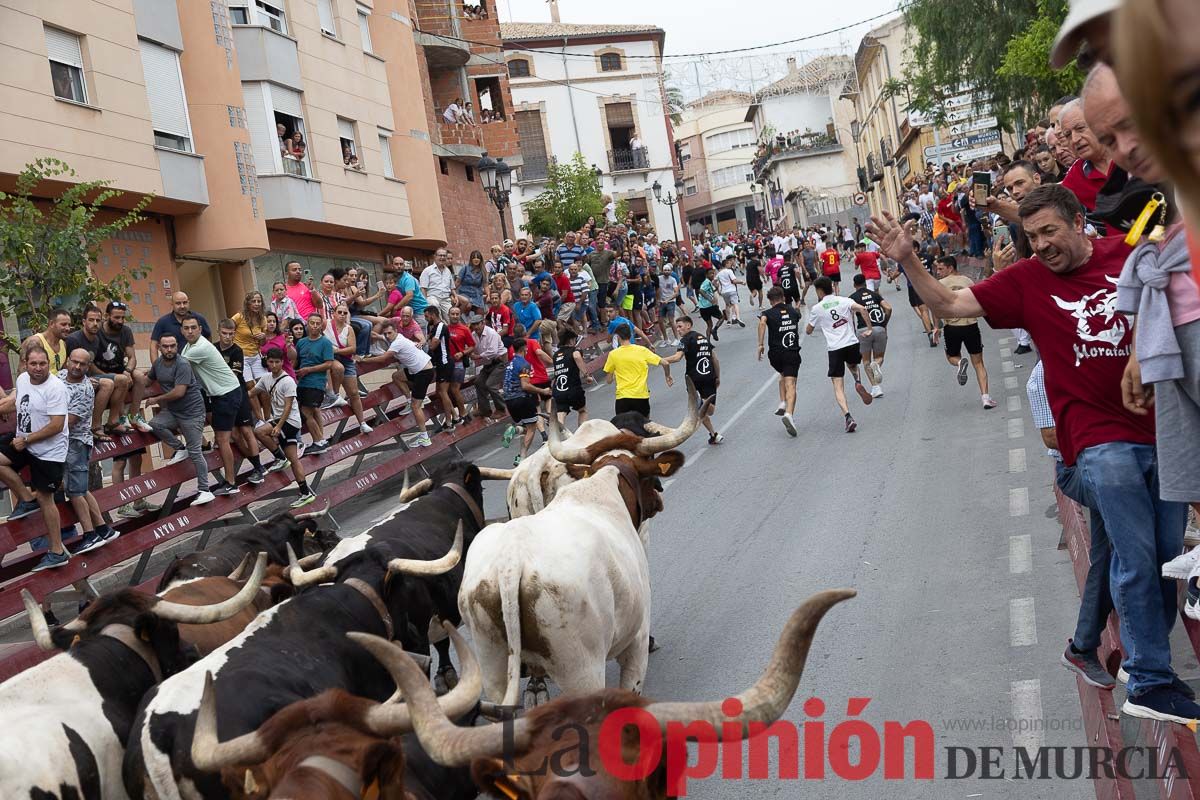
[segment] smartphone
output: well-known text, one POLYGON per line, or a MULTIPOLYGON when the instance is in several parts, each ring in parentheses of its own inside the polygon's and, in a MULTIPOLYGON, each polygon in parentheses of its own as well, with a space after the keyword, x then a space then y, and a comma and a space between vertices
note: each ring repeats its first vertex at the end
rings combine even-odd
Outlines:
POLYGON ((996 240, 1002 248, 1006 246, 1012 241, 1010 231, 1007 225, 999 225, 994 228, 993 233, 996 240))
POLYGON ((310 269, 305 269, 303 275, 303 282, 308 285, 311 286, 313 282, 313 277, 312 273, 310 269))
POLYGON ((972 188, 976 205, 980 207, 985 206, 989 195, 991 186, 991 176, 990 172, 974 172, 972 188))
POLYGON ((382 290, 386 287, 385 286, 383 281, 377 281, 377 288, 378 290, 382 290))

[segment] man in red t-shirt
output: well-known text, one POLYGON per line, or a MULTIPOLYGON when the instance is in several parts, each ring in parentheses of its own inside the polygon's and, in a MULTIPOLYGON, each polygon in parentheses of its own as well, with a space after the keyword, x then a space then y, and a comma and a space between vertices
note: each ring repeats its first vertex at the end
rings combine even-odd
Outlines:
POLYGON ((502 303, 499 293, 493 292, 488 295, 485 316, 489 326, 499 333, 505 345, 510 345, 513 338, 512 334, 513 316, 511 309, 502 303))
POLYGON ((1136 717, 1185 723, 1200 717, 1200 706, 1180 691, 1181 683, 1171 667, 1170 629, 1176 614, 1176 591, 1161 580, 1161 565, 1181 553, 1187 508, 1183 503, 1160 500, 1152 417, 1132 414, 1122 404, 1121 381, 1133 342, 1131 321, 1115 310, 1117 280, 1130 249, 1119 237, 1092 240, 1084 235, 1084 209, 1073 193, 1059 184, 1033 189, 1020 204, 1019 215, 1034 254, 970 288, 952 292, 926 273, 913 253, 911 235, 890 214, 873 220, 868 230, 885 255, 902 262, 915 289, 939 318, 984 316, 993 328, 1022 327, 1029 331, 1043 361, 1046 390, 1064 463, 1078 468, 1084 491, 1099 512, 1113 549, 1111 573, 1112 602, 1120 615, 1129 695, 1121 711, 1136 717))
POLYGON ((831 239, 827 247, 820 255, 823 275, 831 280, 833 284, 833 294, 839 295, 839 284, 841 279, 840 266, 840 257, 835 247, 835 243, 831 239))
POLYGON ((866 288, 870 291, 877 292, 881 278, 881 271, 879 265, 880 255, 876 252, 871 252, 866 249, 865 243, 859 241, 855 246, 854 263, 866 281, 866 288))

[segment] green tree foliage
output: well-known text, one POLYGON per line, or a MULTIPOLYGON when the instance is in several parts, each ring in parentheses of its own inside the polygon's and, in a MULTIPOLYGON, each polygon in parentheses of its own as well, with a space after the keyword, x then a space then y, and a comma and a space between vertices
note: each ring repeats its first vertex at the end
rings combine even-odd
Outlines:
POLYGON ((1022 32, 1009 41, 998 74, 1003 77, 1018 80, 1032 81, 1040 93, 1041 109, 1031 108, 1026 118, 1031 125, 1037 122, 1041 115, 1055 99, 1064 95, 1078 93, 1085 76, 1073 63, 1061 71, 1054 71, 1049 64, 1050 50, 1067 10, 1067 3, 1063 0, 1038 0, 1038 14, 1022 32))
MULTIPOLYGON (((130 210, 110 222, 100 223, 96 217, 123 193, 107 188, 107 181, 72 182, 75 173, 65 162, 45 157, 27 165, 17 179, 13 193, 0 192, 0 262, 7 266, 0 288, 0 315, 7 319, 15 318, 23 329, 40 330, 46 326, 47 312, 58 305, 76 309, 93 300, 130 298, 130 279, 144 278, 145 272, 134 269, 107 282, 98 280, 89 267, 99 259, 101 243, 142 219, 141 214, 152 198, 146 196, 130 210), (48 196, 43 181, 60 181, 70 183, 61 193, 42 202, 34 198, 48 196)), ((15 352, 20 346, 19 331, 6 331, 0 337, 6 347, 15 352)))
POLYGON ((579 229, 591 216, 601 219, 604 211, 599 178, 580 153, 576 153, 569 162, 561 163, 552 160, 549 166, 546 188, 536 197, 524 205, 527 221, 524 229, 532 236, 558 236, 566 231, 579 229))
POLYGON ((682 122, 682 115, 685 105, 685 98, 682 90, 674 86, 665 86, 664 91, 665 103, 667 112, 674 125, 680 125, 682 122))

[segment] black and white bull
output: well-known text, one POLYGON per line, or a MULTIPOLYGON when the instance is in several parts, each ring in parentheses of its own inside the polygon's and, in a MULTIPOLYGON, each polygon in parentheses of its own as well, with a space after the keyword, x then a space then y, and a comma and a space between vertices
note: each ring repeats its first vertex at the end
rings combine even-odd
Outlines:
POLYGON ((174 603, 130 588, 99 597, 74 621, 51 631, 36 599, 27 591, 21 592, 37 644, 43 649, 65 651, 14 676, 0 686, 0 797, 57 800, 95 798, 118 800, 127 797, 121 775, 124 748, 142 697, 158 682, 183 670, 196 659, 195 650, 180 637, 180 625, 215 623, 235 615, 256 596, 265 570, 265 557, 260 557, 251 577, 237 594, 217 604, 203 606, 174 603))

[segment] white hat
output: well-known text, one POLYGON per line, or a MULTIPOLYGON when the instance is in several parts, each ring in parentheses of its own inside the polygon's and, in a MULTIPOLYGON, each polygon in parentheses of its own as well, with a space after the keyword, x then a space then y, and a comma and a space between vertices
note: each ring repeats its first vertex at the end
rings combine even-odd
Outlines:
POLYGON ((1063 69, 1076 55, 1082 42, 1081 31, 1084 25, 1099 17, 1116 11, 1120 5, 1120 0, 1070 0, 1068 14, 1057 35, 1050 54, 1050 65, 1055 69, 1063 69))

